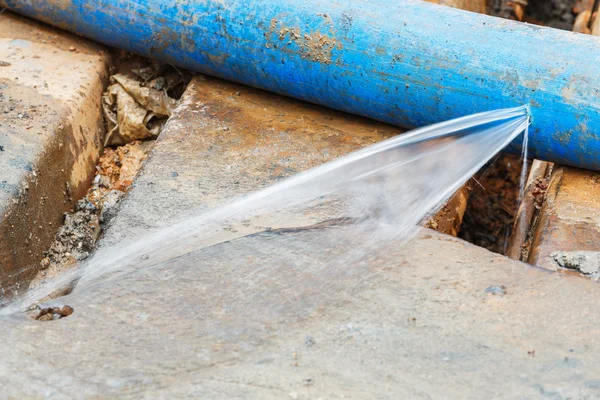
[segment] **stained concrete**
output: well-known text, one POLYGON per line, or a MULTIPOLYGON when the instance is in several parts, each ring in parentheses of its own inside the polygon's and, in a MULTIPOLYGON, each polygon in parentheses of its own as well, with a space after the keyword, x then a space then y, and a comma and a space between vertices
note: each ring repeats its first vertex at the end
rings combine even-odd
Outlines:
POLYGON ((259 90, 209 78, 198 77, 192 80, 184 97, 156 143, 142 174, 136 180, 129 199, 120 211, 127 216, 117 220, 115 227, 105 240, 109 242, 120 240, 121 235, 133 236, 137 229, 142 231, 165 224, 193 209, 211 209, 231 199, 265 187, 305 170, 393 136, 401 132, 397 127, 326 109, 259 90))
POLYGON ((0 14, 0 297, 9 297, 21 291, 21 287, 35 273, 43 251, 48 248, 62 222, 62 216, 85 192, 94 173, 94 167, 99 156, 104 131, 100 105, 100 99, 107 76, 108 57, 102 48, 82 39, 25 19, 5 11, 0 14))
MULTIPOLYGON (((88 285, 52 303, 74 307, 74 314, 60 320, 41 322, 19 313, 0 320, 0 382, 8 398, 301 398, 400 398, 431 399, 600 398, 600 367, 597 362, 600 318, 595 307, 600 298, 596 282, 532 268, 451 237, 425 230, 404 247, 392 242, 364 262, 348 266, 346 273, 329 280, 323 265, 299 269, 292 258, 266 270, 259 256, 239 264, 239 254, 250 249, 268 254, 285 248, 303 258, 302 246, 289 250, 290 241, 307 244, 331 241, 331 252, 339 251, 335 240, 352 226, 329 226, 326 234, 317 228, 290 232, 265 232, 226 241, 147 269, 132 270, 118 279, 88 285)), ((193 208, 216 206, 229 197, 257 188, 322 161, 324 151, 338 151, 339 146, 321 146, 318 140, 355 143, 354 137, 324 121, 323 132, 303 139, 304 131, 272 131, 266 122, 248 135, 252 142, 243 142, 243 118, 237 120, 229 99, 253 91, 217 81, 195 81, 189 88, 104 241, 100 254, 111 251, 111 245, 138 236, 193 208)), ((287 108, 287 100, 266 95, 254 112, 274 113, 270 107, 287 108)), ((312 107, 297 103, 306 117, 315 118, 319 115, 312 107)), ((354 241, 366 241, 357 230, 354 241)))
POLYGON ((596 252, 600 250, 600 200, 598 196, 599 191, 600 175, 594 172, 561 166, 554 167, 543 205, 540 211, 533 238, 528 262, 544 268, 555 270, 559 267, 553 255, 556 252, 596 252))

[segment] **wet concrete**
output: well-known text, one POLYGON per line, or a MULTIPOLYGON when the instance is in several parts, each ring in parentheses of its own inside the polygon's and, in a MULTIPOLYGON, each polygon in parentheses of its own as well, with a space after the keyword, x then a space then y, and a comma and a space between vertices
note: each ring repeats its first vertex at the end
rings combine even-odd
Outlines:
MULTIPOLYGON (((191 209, 209 209, 238 196, 260 189, 305 170, 400 133, 398 128, 305 103, 247 87, 209 78, 197 77, 192 82, 157 142, 142 173, 135 181, 133 189, 120 211, 128 217, 116 220, 114 232, 118 235, 159 226, 172 220, 191 209)), ((109 234, 108 241, 114 240, 109 234)))
MULTIPOLYGON (((313 229, 285 233, 265 232, 214 245, 164 264, 134 271, 55 300, 47 308, 52 321, 35 320, 22 313, 1 319, 0 380, 6 396, 15 397, 227 398, 486 398, 597 398, 600 368, 596 360, 600 320, 594 306, 600 299, 597 283, 532 268, 456 239, 424 229, 405 247, 392 243, 364 265, 348 266, 348 275, 325 282, 317 275, 283 263, 265 272, 260 257, 244 263, 234 262, 241 249, 279 250, 292 236, 299 241, 331 241, 331 251, 336 251, 335 237, 349 226, 328 227, 328 235, 313 229), (75 312, 63 318, 66 304, 75 312)), ((357 146, 362 142, 347 131, 353 122, 335 125, 311 107, 298 103, 296 111, 319 130, 274 131, 269 122, 277 117, 276 105, 289 100, 220 82, 194 80, 158 142, 99 250, 111 252, 111 244, 139 236, 191 208, 215 206, 228 198, 280 179, 281 175, 324 161, 320 141, 357 146), (246 96, 252 99, 253 113, 227 109, 246 96), (256 115, 265 116, 261 124, 244 124, 256 115)), ((360 135, 371 139, 377 135, 375 124, 360 135)))
POLYGON ((88 188, 99 153, 104 129, 101 116, 100 99, 107 74, 107 57, 100 47, 60 31, 22 18, 5 11, 0 16, 0 154, 0 296, 9 297, 18 292, 35 273, 43 251, 47 249, 62 221, 62 216, 88 188))
MULTIPOLYGON (((535 270, 447 236, 425 232, 406 247, 392 246, 377 256, 367 272, 336 281, 322 291, 315 277, 292 271, 285 265, 271 272, 269 281, 292 285, 293 298, 272 308, 273 301, 282 299, 278 285, 264 283, 252 272, 261 267, 259 259, 241 266, 228 257, 242 247, 274 249, 282 245, 281 237, 258 235, 215 246, 157 268, 137 272, 84 293, 76 293, 52 303, 56 307, 72 306, 74 313, 68 317, 46 322, 16 316, 0 323, 2 361, 0 380, 8 397, 52 396, 57 398, 107 396, 126 398, 154 397, 251 398, 426 398, 544 398, 548 392, 555 398, 594 398, 599 386, 596 337, 600 323, 593 305, 598 301, 597 285, 590 281, 535 270), (487 288, 502 287, 493 293, 487 288)), ((301 240, 309 240, 314 231, 294 233, 301 240)))

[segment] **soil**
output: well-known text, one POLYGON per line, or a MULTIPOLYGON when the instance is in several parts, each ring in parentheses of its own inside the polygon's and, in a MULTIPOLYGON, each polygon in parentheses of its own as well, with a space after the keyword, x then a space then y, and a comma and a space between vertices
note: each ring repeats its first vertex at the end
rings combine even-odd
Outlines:
POLYGON ((522 161, 520 157, 511 154, 503 153, 481 171, 471 181, 472 190, 459 233, 459 237, 494 252, 504 254, 518 207, 518 199, 522 161))
POLYGON ((566 30, 572 30, 575 19, 575 14, 572 12, 576 2, 576 0, 529 0, 525 13, 526 21, 531 22, 537 22, 546 26, 566 30))
POLYGON ((86 196, 78 201, 74 210, 65 214, 64 223, 56 235, 55 240, 40 262, 40 270, 30 284, 30 288, 34 288, 46 280, 55 276, 65 270, 75 267, 79 261, 86 259, 94 250, 102 232, 116 214, 119 203, 126 193, 140 169, 153 143, 137 141, 114 149, 108 147, 99 161, 95 178, 86 196))
POLYGON ((559 29, 571 30, 576 16, 573 11, 575 4, 578 0, 515 0, 511 1, 507 0, 487 0, 487 13, 494 16, 509 19, 517 19, 513 7, 514 3, 528 4, 524 8, 524 14, 523 21, 528 23, 547 26, 559 29))

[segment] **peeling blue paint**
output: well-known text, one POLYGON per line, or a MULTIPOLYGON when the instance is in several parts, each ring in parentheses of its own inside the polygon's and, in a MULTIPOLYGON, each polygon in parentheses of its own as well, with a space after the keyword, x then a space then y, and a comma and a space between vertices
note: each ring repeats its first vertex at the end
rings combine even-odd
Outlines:
MULTIPOLYGON (((533 123, 529 140, 531 157, 600 171, 600 104, 599 100, 600 74, 595 70, 600 63, 600 38, 522 24, 435 5, 417 0, 350 0, 343 2, 324 0, 282 0, 275 2, 231 0, 0 0, 1 6, 75 32, 107 44, 207 74, 406 127, 421 126, 481 111, 529 104, 533 123)), ((510 146, 516 151, 521 144, 517 141, 510 146)))

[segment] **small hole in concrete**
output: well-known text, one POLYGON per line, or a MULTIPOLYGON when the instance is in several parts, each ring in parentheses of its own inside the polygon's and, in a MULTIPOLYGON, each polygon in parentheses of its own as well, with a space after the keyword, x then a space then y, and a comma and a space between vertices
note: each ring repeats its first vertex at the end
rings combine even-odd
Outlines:
POLYGON ((36 315, 33 316, 33 319, 40 321, 48 321, 60 319, 67 317, 73 314, 74 310, 71 306, 65 305, 62 307, 52 307, 42 308, 38 311, 36 315))

